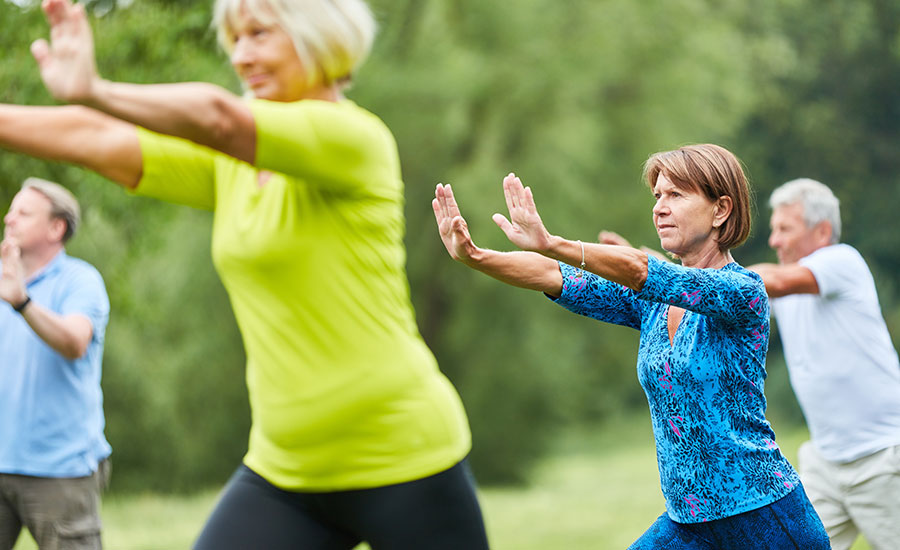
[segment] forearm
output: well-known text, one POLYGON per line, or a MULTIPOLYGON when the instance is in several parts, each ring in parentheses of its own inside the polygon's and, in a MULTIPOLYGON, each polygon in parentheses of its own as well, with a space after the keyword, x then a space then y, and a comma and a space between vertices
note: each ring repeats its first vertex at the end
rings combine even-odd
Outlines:
POLYGON ((86 104, 113 116, 156 132, 186 139, 222 152, 245 162, 253 163, 255 159, 256 133, 252 114, 248 106, 238 97, 219 86, 203 83, 184 83, 143 85, 113 82, 101 80, 95 85, 92 93, 86 104))
POLYGON ((41 159, 74 163, 88 168, 126 187, 133 188, 139 182, 142 166, 142 159, 135 129, 132 125, 89 108, 78 106, 23 106, 1 104, 0 109, 0 146, 41 159))
POLYGON ((548 248, 542 252, 543 256, 577 267, 584 261, 585 269, 606 279, 639 291, 647 279, 647 253, 627 246, 587 243, 581 243, 554 236, 550 240, 548 248))
POLYGON ((761 276, 766 288, 766 291, 770 298, 777 298, 795 294, 819 294, 819 288, 814 275, 809 269, 798 264, 785 265, 770 263, 761 263, 747 267, 761 276))
POLYGON ((562 292, 562 276, 557 262, 534 252, 502 252, 486 249, 479 249, 464 263, 467 265, 500 281, 513 286, 543 292, 557 298, 562 292))
POLYGON ((77 314, 62 316, 33 301, 31 301, 21 313, 24 319, 35 333, 39 337, 49 346, 65 358, 71 360, 78 359, 85 354, 93 334, 92 324, 87 317, 77 314))

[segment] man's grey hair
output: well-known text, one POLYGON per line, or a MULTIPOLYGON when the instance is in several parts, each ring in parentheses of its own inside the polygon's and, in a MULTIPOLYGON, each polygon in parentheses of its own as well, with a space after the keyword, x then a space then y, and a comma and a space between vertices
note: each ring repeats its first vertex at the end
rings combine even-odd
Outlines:
POLYGON ((828 221, 832 227, 831 244, 835 244, 840 241, 841 225, 839 201, 830 188, 818 181, 806 178, 801 178, 784 183, 773 191, 769 200, 769 205, 773 210, 779 207, 798 203, 802 205, 804 221, 809 229, 824 221, 828 221))
POLYGON ((29 177, 22 183, 22 190, 32 189, 44 195, 49 201, 51 205, 51 216, 65 220, 66 230, 62 239, 63 243, 67 242, 75 233, 80 224, 81 214, 79 203, 73 194, 62 185, 35 177, 29 177))

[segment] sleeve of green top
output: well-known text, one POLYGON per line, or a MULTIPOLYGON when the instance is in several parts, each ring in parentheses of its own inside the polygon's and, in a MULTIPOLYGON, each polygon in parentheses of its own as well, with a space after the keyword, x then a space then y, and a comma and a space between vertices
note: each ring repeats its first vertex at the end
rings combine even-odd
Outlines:
POLYGON ((218 153, 189 141, 152 132, 138 127, 138 135, 142 157, 142 174, 140 182, 133 192, 138 195, 151 197, 204 210, 213 210, 215 202, 214 176, 215 172, 215 157, 218 153))
POLYGON ((400 179, 399 163, 394 137, 379 118, 349 101, 333 102, 310 100, 288 103, 254 100, 250 104, 256 125, 257 137, 256 162, 257 168, 278 172, 302 179, 311 185, 317 185, 341 192, 379 195, 396 186, 400 179))

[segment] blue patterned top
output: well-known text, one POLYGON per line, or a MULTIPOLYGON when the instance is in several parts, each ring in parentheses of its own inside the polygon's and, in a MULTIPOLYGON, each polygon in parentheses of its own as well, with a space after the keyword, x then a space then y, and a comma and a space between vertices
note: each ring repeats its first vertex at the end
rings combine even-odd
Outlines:
POLYGON ((774 433, 765 417, 766 402, 764 397, 765 361, 769 336, 769 303, 761 277, 733 262, 720 269, 688 268, 649 257, 648 277, 641 291, 635 291, 590 273, 560 263, 563 279, 562 295, 555 302, 574 312, 610 323, 632 327, 641 331, 637 368, 638 378, 648 398, 655 438, 660 479, 669 517, 676 522, 695 523, 727 517, 768 505, 791 492, 799 483, 798 475, 774 442, 774 433), (673 341, 670 345, 666 316, 670 304, 686 309, 673 341))

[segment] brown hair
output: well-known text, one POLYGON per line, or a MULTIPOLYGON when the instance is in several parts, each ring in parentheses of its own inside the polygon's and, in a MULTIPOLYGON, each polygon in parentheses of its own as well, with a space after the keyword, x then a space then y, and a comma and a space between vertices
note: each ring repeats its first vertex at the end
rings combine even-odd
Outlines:
POLYGON ((643 177, 649 187, 653 189, 660 173, 679 189, 694 191, 702 194, 712 201, 716 201, 723 196, 730 197, 733 204, 733 210, 720 228, 718 239, 719 249, 724 251, 737 247, 745 241, 749 235, 751 227, 751 196, 748 182, 738 158, 725 148, 711 144, 687 145, 675 150, 660 152, 652 155, 645 163, 643 177))

